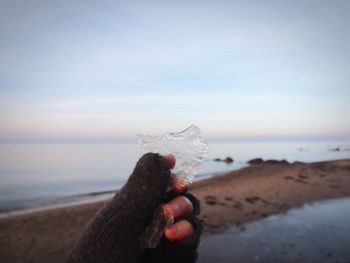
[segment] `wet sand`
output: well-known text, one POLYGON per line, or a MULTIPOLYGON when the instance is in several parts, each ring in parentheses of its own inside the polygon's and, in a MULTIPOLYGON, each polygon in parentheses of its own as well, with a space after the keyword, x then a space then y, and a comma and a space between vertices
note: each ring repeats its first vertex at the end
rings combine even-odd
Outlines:
MULTIPOLYGON (((339 197, 350 196, 350 160, 335 161, 305 164, 300 163, 292 164, 263 164, 255 165, 212 178, 207 179, 194 183, 190 190, 200 199, 202 206, 202 212, 201 216, 204 221, 204 235, 219 232, 234 224, 239 225, 246 222, 263 218, 271 214, 282 213, 293 207, 297 207, 305 203, 339 197)), ((0 220, 0 254, 1 262, 63 262, 67 253, 80 234, 84 226, 102 206, 104 202, 95 202, 95 203, 64 207, 22 215, 18 215, 0 220)))
POLYGON ((220 231, 233 224, 239 225, 246 222, 255 220, 266 217, 272 214, 282 213, 287 211, 291 208, 297 207, 309 202, 317 201, 346 196, 350 196, 350 160, 304 164, 267 165, 263 164, 253 166, 229 173, 225 175, 207 180, 201 181, 193 186, 192 191, 200 198, 202 206, 202 218, 204 219, 205 233, 208 234, 220 231))
POLYGON ((350 252, 349 248, 350 236, 350 197, 345 197, 315 202, 297 208, 291 209, 286 213, 275 215, 259 220, 243 224, 239 227, 233 226, 227 230, 214 234, 205 236, 200 242, 198 263, 210 263, 215 262, 226 263, 237 262, 251 263, 256 262, 276 262, 281 263, 304 262, 327 262, 332 263, 339 262, 350 262, 350 252))

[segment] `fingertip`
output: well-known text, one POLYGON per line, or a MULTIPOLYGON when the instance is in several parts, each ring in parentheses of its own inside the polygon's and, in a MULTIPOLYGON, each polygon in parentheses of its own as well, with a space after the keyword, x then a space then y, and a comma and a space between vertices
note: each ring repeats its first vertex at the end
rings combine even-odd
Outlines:
MULTIPOLYGON (((175 178, 173 178, 170 183, 170 187, 175 191, 178 192, 183 192, 187 190, 187 184, 175 178)), ((176 159, 174 155, 172 154, 167 154, 169 155, 165 155, 164 157, 167 161, 169 165, 170 169, 174 168, 174 167, 176 163, 176 159)))
POLYGON ((167 221, 171 218, 175 218, 184 215, 189 214, 193 212, 193 205, 191 201, 186 197, 181 195, 176 197, 169 202, 163 205, 163 212, 164 216, 167 221))
POLYGON ((171 241, 176 241, 181 240, 193 234, 194 232, 193 225, 192 227, 191 223, 186 220, 181 220, 170 227, 166 228, 164 233, 168 240, 169 239, 171 241))
POLYGON ((167 154, 169 155, 165 155, 164 157, 167 161, 169 165, 170 169, 171 169, 175 166, 176 160, 174 155, 172 154, 167 154))
POLYGON ((186 184, 183 182, 175 178, 173 178, 170 183, 171 185, 171 187, 174 191, 179 193, 184 192, 187 190, 187 184, 186 184))

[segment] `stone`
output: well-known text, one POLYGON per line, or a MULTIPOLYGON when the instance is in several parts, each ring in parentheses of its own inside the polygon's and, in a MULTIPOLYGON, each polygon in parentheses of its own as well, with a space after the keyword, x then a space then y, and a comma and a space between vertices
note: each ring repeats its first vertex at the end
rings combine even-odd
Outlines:
POLYGON ((255 159, 250 160, 246 163, 248 163, 252 165, 260 164, 264 163, 263 159, 259 158, 255 158, 255 159))
POLYGON ((230 157, 226 157, 224 160, 225 163, 233 163, 234 160, 230 157))

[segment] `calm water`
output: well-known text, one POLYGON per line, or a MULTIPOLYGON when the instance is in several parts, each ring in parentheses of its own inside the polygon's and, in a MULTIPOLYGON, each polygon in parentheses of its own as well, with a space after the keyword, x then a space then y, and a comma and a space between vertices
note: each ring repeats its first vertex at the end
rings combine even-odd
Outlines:
POLYGON ((223 233, 210 236, 202 239, 199 250, 199 263, 216 262, 220 263, 237 262, 310 262, 350 262, 350 198, 336 199, 305 206, 299 209, 292 210, 283 215, 272 216, 260 221, 249 223, 240 228, 232 228, 223 233))
MULTIPOLYGON (((0 211, 20 209, 70 201, 75 199, 75 195, 118 189, 124 183, 131 172, 137 160, 143 153, 137 144, 0 144, 0 211)), ((208 161, 204 170, 197 177, 202 178, 216 173, 240 168, 246 165, 246 161, 255 157, 306 161, 317 161, 350 158, 350 151, 328 151, 332 147, 350 148, 350 143, 304 143, 209 143, 209 150, 210 159, 218 157, 223 158, 229 155, 235 159, 234 164, 227 164, 220 162, 208 161), (305 149, 300 152, 300 148, 305 149)))

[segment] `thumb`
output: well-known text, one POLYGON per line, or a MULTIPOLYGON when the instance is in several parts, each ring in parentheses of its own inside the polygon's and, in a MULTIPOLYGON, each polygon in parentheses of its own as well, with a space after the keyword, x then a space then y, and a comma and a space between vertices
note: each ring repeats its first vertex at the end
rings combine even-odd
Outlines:
POLYGON ((106 205, 91 222, 76 245, 73 249, 69 257, 69 262, 139 262, 141 257, 141 252, 140 237, 148 224, 156 208, 162 200, 169 183, 171 174, 169 165, 165 158, 157 154, 152 153, 148 153, 141 157, 125 185, 106 205))
POLYGON ((140 158, 136 165, 125 186, 121 189, 121 193, 127 196, 128 200, 133 205, 139 208, 143 208, 149 210, 146 212, 152 212, 160 204, 164 197, 170 181, 171 176, 170 167, 171 164, 161 155, 153 153, 147 153, 140 158))

